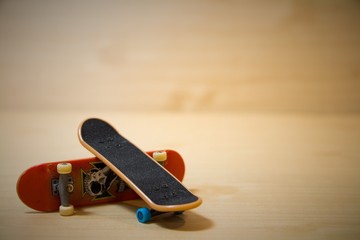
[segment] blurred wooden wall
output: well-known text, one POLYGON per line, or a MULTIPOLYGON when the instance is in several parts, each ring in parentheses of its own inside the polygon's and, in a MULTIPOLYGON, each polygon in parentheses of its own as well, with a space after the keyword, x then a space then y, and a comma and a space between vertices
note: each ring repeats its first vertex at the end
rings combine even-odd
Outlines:
POLYGON ((0 110, 85 110, 152 111, 255 111, 341 113, 360 113, 360 1, 265 1, 101 1, 4 1, 0 2, 0 110))

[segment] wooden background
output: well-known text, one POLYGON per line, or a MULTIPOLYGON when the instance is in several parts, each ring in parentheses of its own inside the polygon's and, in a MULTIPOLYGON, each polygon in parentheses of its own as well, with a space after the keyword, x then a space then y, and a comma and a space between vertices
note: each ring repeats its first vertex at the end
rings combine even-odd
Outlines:
POLYGON ((20 1, 0 0, 0 203, 0 239, 136 239, 140 238, 165 239, 360 239, 360 2, 355 0, 341 1, 280 0, 270 1, 164 1, 44 1, 38 0, 20 1), (108 120, 122 133, 144 150, 173 148, 183 154, 186 164, 185 185, 204 199, 202 206, 177 217, 167 216, 145 225, 137 223, 134 215, 136 207, 144 204, 140 201, 77 209, 75 217, 62 218, 56 213, 38 213, 24 206, 16 195, 16 181, 20 174, 30 166, 46 162, 82 158, 92 156, 79 143, 76 136, 77 127, 86 117, 99 117, 108 120))
POLYGON ((1 1, 0 6, 0 108, 5 109, 28 109, 76 110, 87 109, 129 110, 200 111, 281 111, 358 113, 360 109, 360 5, 358 1, 298 1, 279 0, 275 1, 135 1, 104 1, 1 1))

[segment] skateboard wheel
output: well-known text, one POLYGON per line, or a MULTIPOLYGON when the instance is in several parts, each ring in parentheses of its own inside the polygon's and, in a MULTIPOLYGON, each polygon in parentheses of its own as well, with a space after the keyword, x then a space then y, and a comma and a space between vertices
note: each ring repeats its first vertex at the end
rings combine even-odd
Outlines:
POLYGON ((144 223, 148 222, 151 218, 151 213, 149 209, 147 208, 139 208, 136 213, 137 218, 140 223, 144 223))
POLYGON ((153 153, 153 159, 157 161, 158 162, 163 162, 167 160, 167 152, 165 151, 157 151, 153 153))
POLYGON ((60 174, 67 174, 71 173, 72 169, 72 165, 69 163, 59 163, 57 166, 57 172, 60 174))
POLYGON ((73 205, 66 206, 62 206, 62 204, 59 208, 59 212, 61 216, 70 216, 74 214, 74 209, 73 205))

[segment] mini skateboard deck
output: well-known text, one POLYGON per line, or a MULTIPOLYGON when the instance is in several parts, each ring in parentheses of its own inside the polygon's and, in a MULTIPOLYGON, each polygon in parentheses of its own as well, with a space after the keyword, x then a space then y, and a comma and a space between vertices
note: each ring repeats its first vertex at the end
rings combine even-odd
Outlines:
MULTIPOLYGON (((17 192, 19 197, 26 206, 39 211, 58 211, 61 203, 59 184, 61 174, 58 173, 57 167, 65 162, 72 165, 72 171, 66 177, 66 190, 69 192, 68 197, 68 202, 76 207, 100 204, 105 203, 138 199, 138 195, 126 185, 124 181, 117 176, 114 172, 96 157, 75 160, 58 162, 44 163, 27 169, 19 178, 17 184, 17 192)), ((184 162, 180 154, 172 150, 165 150, 161 151, 151 151, 147 152, 148 156, 154 156, 157 154, 167 155, 166 159, 160 159, 162 165, 182 182, 184 176, 185 168, 184 162)), ((72 215, 71 214, 61 214, 63 215, 72 215)))
POLYGON ((78 134, 81 144, 102 161, 145 201, 153 211, 146 208, 139 209, 137 213, 138 221, 145 222, 149 221, 152 215, 164 212, 173 212, 177 213, 197 207, 201 204, 202 199, 194 195, 185 187, 168 171, 163 168, 155 161, 116 131, 111 125, 104 121, 99 119, 87 119, 80 125, 78 134))

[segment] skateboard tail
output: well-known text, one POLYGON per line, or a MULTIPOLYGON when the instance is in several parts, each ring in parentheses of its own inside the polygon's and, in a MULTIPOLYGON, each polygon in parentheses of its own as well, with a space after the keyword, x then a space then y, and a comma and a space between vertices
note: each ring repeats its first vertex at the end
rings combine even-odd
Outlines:
POLYGON ((46 177, 49 175, 49 171, 41 165, 37 165, 30 168, 23 172, 17 181, 16 188, 17 194, 21 201, 27 206, 35 210, 40 211, 53 211, 53 201, 57 205, 60 201, 53 197, 51 193, 51 185, 46 177), (39 173, 36 177, 32 177, 31 173, 35 171, 39 173), (52 201, 43 201, 44 198, 48 199, 52 199, 52 201))

